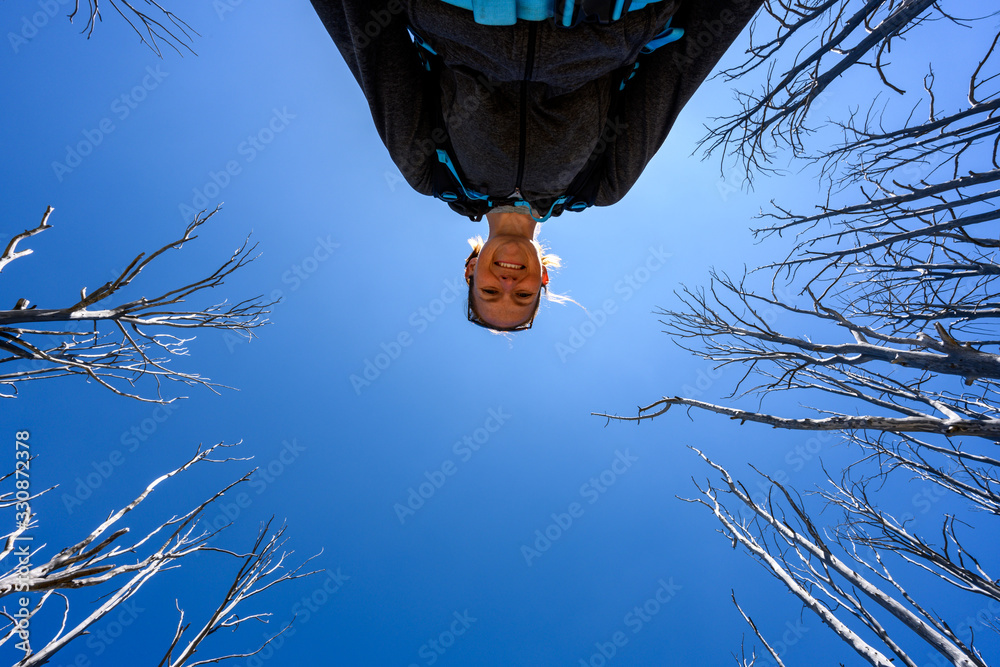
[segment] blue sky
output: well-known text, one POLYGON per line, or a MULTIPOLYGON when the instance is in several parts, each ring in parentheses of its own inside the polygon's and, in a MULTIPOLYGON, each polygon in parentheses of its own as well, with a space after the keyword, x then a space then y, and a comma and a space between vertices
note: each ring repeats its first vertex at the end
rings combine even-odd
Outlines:
MULTIPOLYGON (((668 340, 654 310, 677 305, 673 290, 705 283, 711 265, 735 273, 779 255, 783 243, 753 245, 750 219, 772 197, 792 206, 813 204, 819 189, 812 175, 763 180, 748 194, 729 167, 691 157, 706 118, 734 109, 728 87, 716 80, 701 88, 632 192, 617 206, 566 215, 543 224, 542 239, 565 260, 550 286, 585 305, 543 305, 530 334, 496 337, 466 323, 461 276, 467 237, 487 229, 404 187, 372 127, 364 99, 308 2, 261 3, 218 0, 176 10, 198 33, 191 53, 154 56, 111 10, 89 40, 63 18, 67 4, 27 42, 4 40, 0 73, 4 95, 0 169, 7 236, 35 224, 50 204, 52 228, 29 242, 35 253, 9 266, 0 282, 5 308, 21 297, 54 308, 103 283, 135 256, 181 235, 193 209, 225 203, 195 241, 151 266, 128 294, 138 297, 212 271, 249 233, 261 256, 201 302, 261 295, 282 299, 251 343, 207 331, 173 364, 237 389, 166 388, 166 396, 186 396, 166 409, 121 398, 76 377, 31 384, 0 406, 4 432, 28 428, 38 456, 32 485, 60 485, 38 503, 38 536, 53 550, 83 535, 157 476, 187 460, 199 443, 242 442, 236 453, 254 460, 202 467, 166 483, 143 504, 136 531, 194 505, 255 465, 265 471, 225 502, 238 519, 218 540, 236 550, 272 515, 288 524, 289 548, 340 577, 336 593, 320 595, 327 574, 292 583, 246 609, 274 611, 273 625, 212 638, 204 652, 243 650, 298 612, 296 628, 263 664, 408 665, 600 665, 595 655, 621 632, 610 665, 725 664, 747 630, 728 597, 732 588, 766 635, 782 643, 790 664, 857 660, 752 561, 718 535, 709 512, 674 498, 696 494, 690 479, 710 472, 685 446, 696 446, 743 475, 748 461, 805 488, 820 479, 820 458, 835 470, 850 457, 836 442, 703 416, 674 414, 647 424, 607 424, 591 411, 629 413, 662 395, 683 394, 718 400, 734 385, 738 370, 715 371, 668 340), (424 483, 439 486, 412 515, 395 509, 424 483), (95 489, 78 486, 112 459, 119 461, 95 489), (546 529, 558 538, 534 557, 524 555, 546 529), (461 627, 463 633, 438 652, 431 643, 461 627), (66 152, 84 142, 93 149, 78 160, 66 152)), ((232 563, 206 557, 159 576, 137 596, 133 615, 97 623, 94 635, 67 646, 51 664, 144 664, 160 656, 176 624, 175 596, 191 616, 210 608, 232 563)), ((23 31, 23 20, 59 1, 0 4, 3 33, 23 31)), ((832 104, 848 106, 864 99, 875 78, 833 92, 832 104)), ((793 397, 774 397, 769 408, 797 410, 793 397)), ((77 614, 96 594, 75 597, 77 614)), ((903 490, 899 502, 922 508, 903 490)))

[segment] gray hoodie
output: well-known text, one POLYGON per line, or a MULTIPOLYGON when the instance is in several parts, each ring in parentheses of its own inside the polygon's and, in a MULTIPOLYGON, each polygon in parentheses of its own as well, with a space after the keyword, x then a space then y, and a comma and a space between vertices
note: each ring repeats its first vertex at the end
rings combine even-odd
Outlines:
MULTIPOLYGON (((662 0, 606 25, 584 22, 572 28, 556 27, 553 21, 519 22, 512 26, 476 25, 471 12, 436 0, 311 0, 367 98, 378 133, 407 182, 421 194, 433 194, 432 173, 438 161, 437 149, 446 149, 466 188, 502 201, 515 196, 515 190, 538 210, 546 210, 586 166, 593 169, 594 204, 604 206, 617 202, 627 193, 666 137, 679 112, 764 0, 662 0), (672 19, 672 26, 685 30, 683 38, 644 55, 640 51, 672 19), (432 72, 425 69, 408 29, 425 41, 437 55, 432 72), (620 93, 615 90, 620 72, 629 70, 638 59, 639 67, 620 93)), ((451 205, 457 211, 477 219, 476 208, 451 205)))

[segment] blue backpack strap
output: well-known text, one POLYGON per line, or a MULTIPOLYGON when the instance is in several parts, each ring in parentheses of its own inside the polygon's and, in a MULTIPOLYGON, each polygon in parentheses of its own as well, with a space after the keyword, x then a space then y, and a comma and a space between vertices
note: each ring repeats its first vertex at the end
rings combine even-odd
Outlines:
POLYGON ((444 0, 450 4, 464 7, 472 11, 476 23, 486 25, 514 25, 517 20, 536 21, 543 21, 553 15, 554 0, 444 0))
POLYGON ((684 29, 672 27, 671 26, 673 16, 667 22, 664 30, 659 33, 642 48, 641 53, 648 54, 665 45, 679 40, 684 35, 684 29))
POLYGON ((632 4, 631 0, 555 0, 554 15, 557 25, 564 27, 572 27, 585 21, 607 24, 620 19, 622 15, 630 10, 632 4))
POLYGON ((433 57, 437 57, 437 52, 418 34, 410 27, 406 26, 412 41, 417 47, 417 52, 423 66, 426 71, 431 71, 431 61, 433 57))
POLYGON ((535 21, 542 21, 552 17, 557 26, 571 27, 585 21, 607 24, 618 20, 629 11, 635 11, 660 0, 442 0, 446 3, 472 12, 476 23, 482 25, 505 26, 514 25, 518 20, 535 21))
MULTIPOLYGON (((466 199, 477 201, 485 201, 488 207, 494 205, 488 196, 477 192, 468 190, 464 185, 447 151, 443 149, 437 149, 436 153, 438 160, 446 169, 450 173, 454 180, 454 186, 462 192, 466 199)), ((450 191, 443 191, 439 192, 435 191, 435 195, 444 200, 450 202, 458 200, 458 193, 450 191)))
MULTIPOLYGON (((664 30, 659 33, 641 49, 640 54, 645 55, 652 53, 657 49, 667 44, 678 41, 684 35, 684 30, 680 28, 671 27, 672 16, 667 22, 664 30)), ((641 59, 637 59, 633 65, 630 72, 622 80, 619 85, 619 91, 623 90, 627 82, 633 78, 640 66, 641 59)))
MULTIPOLYGON (((460 191, 465 198, 467 202, 477 202, 484 203, 487 211, 500 203, 486 195, 466 188, 455 166, 446 150, 437 149, 437 157, 439 162, 447 171, 451 175, 455 189, 460 191)), ((560 213, 564 204, 572 198, 568 195, 564 195, 555 199, 550 205, 546 213, 540 217, 536 217, 532 212, 532 204, 521 198, 505 203, 526 209, 525 213, 529 215, 537 222, 545 222, 554 214, 560 213)), ((458 202, 460 197, 458 193, 450 190, 443 190, 439 192, 435 188, 435 196, 449 203, 458 202)), ((581 210, 586 207, 586 203, 581 207, 573 208, 573 210, 581 210)))
MULTIPOLYGON (((546 222, 557 210, 561 212, 562 208, 557 209, 557 207, 562 207, 563 204, 571 198, 567 195, 564 195, 557 198, 550 206, 547 212, 543 216, 539 218, 532 215, 532 218, 537 222, 546 222)), ((529 206, 529 215, 531 215, 530 210, 530 204, 524 202, 525 205, 529 206)))

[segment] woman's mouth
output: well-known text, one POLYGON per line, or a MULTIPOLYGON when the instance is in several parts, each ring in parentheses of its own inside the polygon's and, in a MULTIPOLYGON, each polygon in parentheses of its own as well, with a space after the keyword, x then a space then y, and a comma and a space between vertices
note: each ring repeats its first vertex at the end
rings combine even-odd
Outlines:
POLYGON ((524 265, 514 263, 499 261, 495 261, 494 264, 502 268, 512 270, 520 270, 526 268, 524 265))

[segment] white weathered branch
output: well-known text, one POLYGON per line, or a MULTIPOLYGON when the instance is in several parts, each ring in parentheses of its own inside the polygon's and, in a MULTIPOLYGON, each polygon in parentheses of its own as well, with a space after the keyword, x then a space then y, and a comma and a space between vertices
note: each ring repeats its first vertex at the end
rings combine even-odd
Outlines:
MULTIPOLYGON (((691 448, 704 460, 721 474, 727 492, 763 521, 771 531, 819 563, 827 570, 836 574, 906 626, 958 667, 985 667, 975 656, 968 654, 924 619, 861 575, 834 554, 819 538, 819 534, 801 508, 795 503, 786 489, 768 477, 770 483, 781 492, 794 511, 797 518, 805 524, 808 534, 797 532, 786 521, 780 520, 768 509, 753 501, 724 468, 712 461, 699 450, 691 448)), ((735 525, 731 517, 718 501, 717 490, 710 486, 702 491, 708 501, 699 501, 710 508, 729 534, 769 567, 776 576, 830 627, 873 665, 888 667, 892 664, 885 656, 866 643, 838 619, 800 584, 798 580, 764 548, 749 538, 749 534, 735 525)))
POLYGON ((1000 439, 1000 419, 978 420, 920 418, 895 418, 871 416, 861 416, 855 417, 843 415, 819 419, 795 419, 743 410, 683 397, 664 398, 640 409, 638 416, 626 417, 601 413, 591 413, 592 415, 620 421, 640 421, 657 417, 665 413, 674 405, 688 406, 723 415, 735 420, 765 424, 784 429, 817 431, 872 430, 898 433, 911 432, 934 433, 956 436, 963 435, 995 439, 1000 439), (656 408, 661 408, 652 414, 643 414, 656 408))
MULTIPOLYGON (((134 0, 88 0, 85 26, 82 31, 86 33, 89 39, 97 25, 102 19, 100 8, 102 2, 107 2, 128 24, 139 37, 141 42, 146 45, 157 55, 161 57, 160 42, 165 43, 181 55, 180 47, 194 54, 189 44, 192 40, 192 34, 198 34, 191 26, 166 9, 154 0, 145 0, 146 4, 151 5, 163 18, 158 18, 136 7, 134 0)), ((80 0, 76 0, 74 9, 69 16, 71 23, 80 10, 80 0)))
POLYGON ((0 273, 6 265, 19 258, 31 254, 33 251, 29 248, 17 252, 17 246, 20 242, 49 228, 48 219, 51 213, 55 209, 51 206, 48 206, 39 225, 32 229, 26 230, 13 237, 0 257, 0 273))
MULTIPOLYGON (((137 255, 116 278, 88 294, 86 289, 81 290, 80 300, 65 307, 0 310, 0 356, 0 365, 17 368, 0 374, 0 383, 14 388, 18 383, 65 375, 83 375, 119 395, 152 402, 170 402, 161 395, 161 382, 165 380, 213 389, 220 386, 199 375, 174 370, 166 364, 170 357, 187 354, 186 343, 192 339, 165 334, 164 329, 212 329, 237 332, 252 337, 255 329, 267 323, 265 316, 272 303, 262 301, 260 297, 241 301, 233 305, 219 304, 200 309, 183 306, 187 299, 203 291, 223 285, 226 278, 253 260, 253 249, 246 240, 219 268, 206 277, 151 297, 145 297, 114 305, 106 303, 136 279, 148 265, 169 250, 181 248, 184 243, 197 238, 194 232, 217 212, 218 208, 207 214, 199 214, 180 237, 151 253, 137 255), (148 398, 135 388, 138 380, 144 377, 152 381, 156 388, 155 398, 148 398), (53 323, 71 323, 82 331, 65 328, 46 330, 44 326, 53 323)), ((8 248, 11 260, 29 251, 14 252, 16 238, 8 248)), ((47 215, 39 229, 47 228, 47 215)))
MULTIPOLYGON (((262 620, 271 615, 263 611, 237 616, 237 612, 253 597, 279 584, 316 573, 302 571, 309 559, 285 573, 285 561, 292 552, 282 552, 284 527, 271 535, 269 521, 261 530, 250 552, 243 555, 207 544, 218 533, 198 529, 196 522, 207 507, 236 485, 248 481, 250 473, 226 486, 185 514, 168 519, 145 535, 121 544, 130 530, 120 524, 164 481, 198 464, 246 460, 232 457, 214 458, 214 454, 229 446, 221 443, 203 450, 200 446, 188 461, 153 481, 131 502, 113 513, 81 540, 39 563, 45 547, 38 547, 31 554, 32 567, 26 577, 12 569, 0 577, 0 596, 12 594, 18 584, 25 584, 28 592, 43 594, 30 612, 35 616, 53 596, 65 601, 62 624, 47 641, 33 635, 32 651, 18 663, 18 667, 33 667, 49 663, 57 652, 88 632, 89 628, 129 599, 149 580, 167 570, 179 566, 199 554, 216 553, 241 559, 233 584, 203 627, 187 644, 180 657, 169 663, 171 667, 192 667, 242 655, 223 656, 190 663, 191 658, 205 638, 221 628, 233 629, 246 620, 262 620), (70 599, 60 591, 112 585, 111 591, 102 596, 100 602, 71 622, 70 599), (151 546, 149 554, 137 555, 151 546)), ((181 623, 168 652, 175 647, 185 628, 182 611, 181 623)), ((286 630, 287 626, 264 642, 264 646, 286 630)), ((14 636, 9 631, 0 644, 14 636)))

